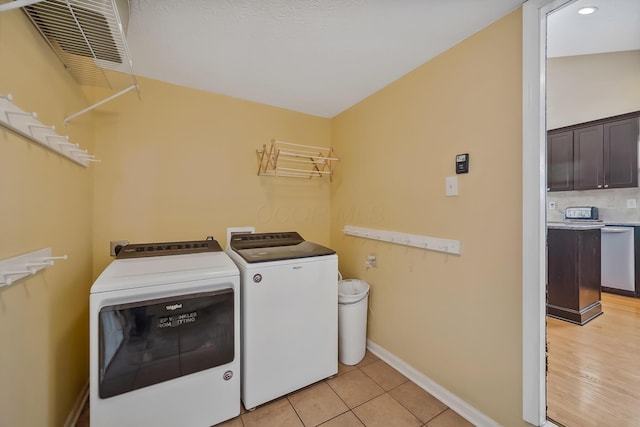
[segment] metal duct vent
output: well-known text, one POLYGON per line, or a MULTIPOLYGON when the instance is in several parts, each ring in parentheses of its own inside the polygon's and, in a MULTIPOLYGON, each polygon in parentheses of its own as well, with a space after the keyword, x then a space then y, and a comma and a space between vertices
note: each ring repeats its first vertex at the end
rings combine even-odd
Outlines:
POLYGON ((129 56, 124 34, 128 25, 129 7, 128 0, 45 0, 34 4, 24 6, 24 10, 75 79, 82 85, 97 86, 118 89, 132 84, 136 85, 132 63, 129 56))

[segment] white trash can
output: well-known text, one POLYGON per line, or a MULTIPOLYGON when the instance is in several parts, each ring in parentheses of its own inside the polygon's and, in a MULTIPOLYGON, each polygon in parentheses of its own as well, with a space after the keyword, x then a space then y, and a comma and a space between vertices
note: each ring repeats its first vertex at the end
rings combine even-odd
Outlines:
POLYGON ((338 284, 338 301, 339 305, 338 310, 339 334, 339 352, 338 357, 340 362, 346 365, 354 365, 360 362, 364 357, 366 350, 366 337, 367 315, 369 286, 366 282, 359 280, 340 280, 338 284))

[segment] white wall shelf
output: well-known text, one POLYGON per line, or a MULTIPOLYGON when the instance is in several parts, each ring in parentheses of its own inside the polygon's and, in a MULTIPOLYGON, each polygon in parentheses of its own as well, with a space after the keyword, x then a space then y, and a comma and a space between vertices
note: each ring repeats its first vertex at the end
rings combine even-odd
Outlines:
POLYGON ((446 239, 421 235, 411 234, 393 231, 382 230, 346 225, 343 229, 344 234, 357 237, 371 239, 429 250, 443 252, 457 255, 461 255, 461 242, 457 240, 446 239))
POLYGON ((86 167, 92 162, 100 162, 92 155, 88 154, 87 150, 81 149, 79 145, 69 141, 69 137, 58 135, 55 131, 55 127, 43 124, 37 120, 37 114, 23 111, 14 104, 12 94, 4 95, 0 94, 0 126, 30 141, 43 146, 56 153, 86 167))
POLYGON ((68 256, 51 256, 51 248, 45 248, 22 255, 0 261, 0 287, 9 286, 22 279, 35 274, 41 270, 54 265, 54 260, 66 260, 68 256))

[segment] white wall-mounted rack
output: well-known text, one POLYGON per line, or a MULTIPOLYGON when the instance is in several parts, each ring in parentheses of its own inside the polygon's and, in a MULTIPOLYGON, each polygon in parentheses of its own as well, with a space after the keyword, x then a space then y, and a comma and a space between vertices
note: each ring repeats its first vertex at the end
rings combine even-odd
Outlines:
POLYGON ((11 94, 4 95, 0 94, 0 126, 8 130, 33 142, 43 146, 83 166, 87 167, 90 162, 99 162, 94 155, 88 154, 87 150, 81 149, 79 145, 69 141, 69 137, 60 135, 55 132, 55 127, 42 124, 37 118, 37 114, 33 112, 26 112, 17 107, 13 102, 13 98, 11 94))
POLYGON ((429 250, 442 252, 459 255, 461 254, 461 242, 458 240, 454 240, 392 231, 373 229, 347 225, 343 229, 343 233, 347 235, 364 238, 388 242, 390 243, 408 246, 429 250))
POLYGON ((334 163, 340 160, 334 154, 333 149, 292 143, 275 140, 272 140, 269 146, 263 145, 262 149, 257 150, 258 166, 258 176, 277 176, 298 178, 327 177, 331 180, 333 172, 334 163))
POLYGON ((41 270, 54 265, 54 260, 66 260, 68 256, 51 256, 51 248, 45 248, 22 255, 0 261, 0 287, 11 285, 24 278, 35 274, 41 270))

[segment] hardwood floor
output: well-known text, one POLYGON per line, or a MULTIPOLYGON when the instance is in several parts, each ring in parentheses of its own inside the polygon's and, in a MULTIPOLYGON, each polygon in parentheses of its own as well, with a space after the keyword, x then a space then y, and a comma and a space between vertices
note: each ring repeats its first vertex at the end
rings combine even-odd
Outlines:
POLYGON ((602 293, 603 315, 582 326, 547 317, 548 366, 547 385, 547 395, 548 417, 557 423, 568 427, 609 426, 640 426, 640 299, 602 293))

